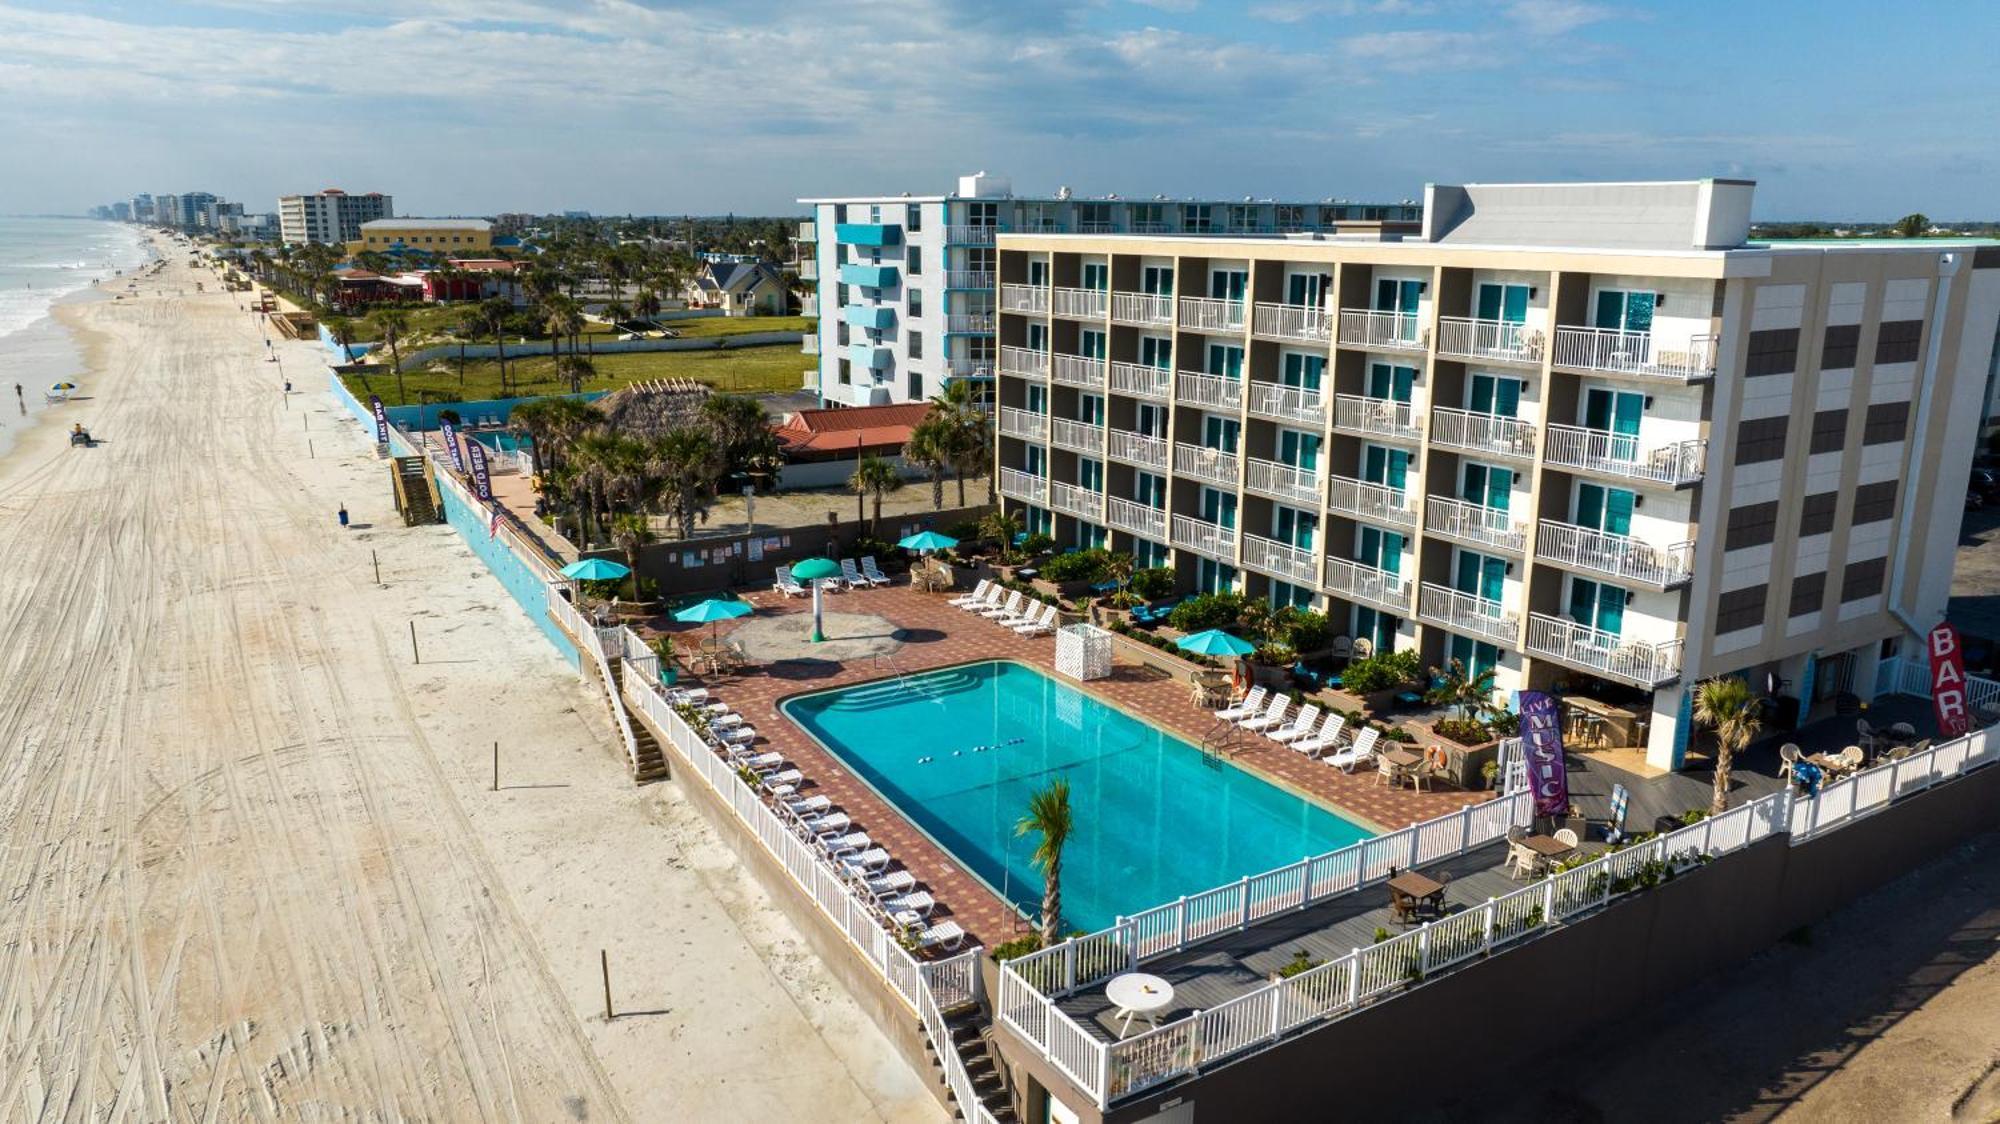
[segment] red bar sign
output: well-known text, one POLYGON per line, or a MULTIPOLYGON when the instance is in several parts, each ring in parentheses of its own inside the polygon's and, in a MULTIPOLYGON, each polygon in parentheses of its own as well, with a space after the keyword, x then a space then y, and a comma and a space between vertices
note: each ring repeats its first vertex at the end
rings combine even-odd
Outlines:
POLYGON ((1941 738, 1951 738, 1967 734, 1969 727, 1964 659, 1956 629, 1947 623, 1941 623, 1928 634, 1933 705, 1941 738))

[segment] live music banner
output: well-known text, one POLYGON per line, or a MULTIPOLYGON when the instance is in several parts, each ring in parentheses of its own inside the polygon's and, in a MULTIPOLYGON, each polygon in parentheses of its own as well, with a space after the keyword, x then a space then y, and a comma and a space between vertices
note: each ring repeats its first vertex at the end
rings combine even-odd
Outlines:
POLYGON ((1557 698, 1547 693, 1538 691, 1522 691, 1519 696, 1520 732, 1536 814, 1550 816, 1566 815, 1570 806, 1557 698))

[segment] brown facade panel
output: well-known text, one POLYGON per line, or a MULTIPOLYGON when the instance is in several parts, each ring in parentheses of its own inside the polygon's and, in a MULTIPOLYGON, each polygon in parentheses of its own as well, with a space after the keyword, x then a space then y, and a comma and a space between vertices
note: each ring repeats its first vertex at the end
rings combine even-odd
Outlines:
POLYGON ((1746 377, 1791 373, 1796 370, 1800 333, 1798 328, 1757 330, 1750 333, 1745 372, 1746 377))
POLYGON ((1883 591, 1886 566, 1886 558, 1876 558, 1847 564, 1843 573, 1841 596, 1842 602, 1851 602, 1879 594, 1883 591))
POLYGON ((1780 417, 1745 420, 1739 423, 1734 460, 1738 465, 1783 459, 1789 418, 1780 417))
POLYGON ((1724 593, 1718 598, 1715 621, 1715 631, 1718 635, 1758 626, 1762 623, 1768 594, 1768 585, 1761 584, 1756 586, 1724 593))
POLYGON ((1910 403, 1903 401, 1877 403, 1869 406, 1865 417, 1862 442, 1865 446, 1904 440, 1907 432, 1910 403))
POLYGON ((1770 544, 1775 538, 1779 505, 1775 500, 1731 509, 1728 516, 1725 550, 1735 550, 1770 544))
POLYGON ((1794 618, 1807 615, 1820 609, 1823 604, 1827 574, 1823 571, 1795 576, 1791 586, 1788 616, 1794 618))
POLYGON ((1879 325, 1876 343, 1875 363, 1879 365, 1904 362, 1914 362, 1918 358, 1923 326, 1923 320, 1885 321, 1879 325))
POLYGON ((1854 491, 1855 499, 1851 523, 1856 526, 1874 522, 1885 521, 1893 517, 1899 486, 1898 481, 1892 480, 1858 486, 1854 491))
POLYGON ((1802 506, 1799 534, 1801 538, 1830 532, 1833 526, 1839 494, 1834 491, 1806 496, 1802 506))
POLYGON ((1852 369, 1856 364, 1858 358, 1860 325, 1830 325, 1825 329, 1820 367, 1824 370, 1852 369))

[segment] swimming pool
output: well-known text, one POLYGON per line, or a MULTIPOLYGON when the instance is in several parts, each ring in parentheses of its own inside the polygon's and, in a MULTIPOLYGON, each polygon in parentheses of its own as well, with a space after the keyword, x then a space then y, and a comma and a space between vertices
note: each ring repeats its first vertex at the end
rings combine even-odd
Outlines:
POLYGON ((523 451, 532 447, 532 438, 504 430, 470 432, 468 436, 495 451, 506 452, 523 451))
POLYGON ((1367 838, 1373 833, 1261 778, 1204 754, 1195 746, 1023 664, 995 660, 796 697, 782 709, 993 891, 1033 912, 1039 907, 1041 879, 1029 859, 1038 837, 1014 834, 1031 793, 1058 775, 1069 777, 1075 828, 1063 861, 1063 915, 1066 926, 1095 930, 1138 911, 1367 838))

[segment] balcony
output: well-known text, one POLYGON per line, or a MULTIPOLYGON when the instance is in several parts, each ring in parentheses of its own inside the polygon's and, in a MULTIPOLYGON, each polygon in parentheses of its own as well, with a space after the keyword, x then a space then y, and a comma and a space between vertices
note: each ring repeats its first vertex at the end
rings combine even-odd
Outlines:
POLYGON ((818 293, 807 293, 800 296, 800 315, 807 317, 817 317, 819 309, 818 293))
POLYGON ((1547 465, 1678 487, 1698 483, 1705 474, 1706 440, 1693 439, 1651 448, 1641 447, 1638 435, 1615 434, 1607 431, 1552 424, 1548 426, 1543 458, 1547 465))
POLYGON ((1177 376, 1178 397, 1182 403, 1235 412, 1242 407, 1242 384, 1240 380, 1194 372, 1182 371, 1177 376))
POLYGON ((1335 557, 1325 559, 1323 586, 1326 590, 1345 599, 1387 609, 1399 615, 1407 615, 1411 581, 1402 574, 1335 557))
POLYGON ((836 240, 841 243, 867 247, 887 247, 901 245, 902 233, 900 226, 880 223, 838 223, 835 228, 836 240))
POLYGON ((1171 546, 1188 549, 1215 559, 1234 564, 1237 539, 1236 529, 1184 515, 1173 515, 1171 522, 1171 546))
POLYGON ((1100 392, 1105 388, 1106 362, 1100 358, 1062 354, 1051 355, 1051 377, 1054 382, 1100 392))
POLYGON ((798 269, 798 274, 801 280, 808 281, 817 281, 820 275, 818 259, 807 258, 800 261, 798 269))
POLYGON ((1246 458, 1245 488, 1293 504, 1302 504, 1316 509, 1322 504, 1321 481, 1317 472, 1288 464, 1256 458, 1246 458))
POLYGON ((1112 234, 1121 232, 1118 223, 1110 221, 1102 221, 1089 220, 1077 222, 1077 232, 1081 234, 1112 234))
POLYGON ((801 353, 807 355, 819 355, 821 350, 820 338, 817 332, 803 334, 801 341, 801 353))
POLYGON ((1055 288, 1052 292, 1050 309, 1053 315, 1081 319, 1102 319, 1108 314, 1109 294, 1101 290, 1082 288, 1055 288))
POLYGON ((809 220, 799 221, 796 241, 800 243, 811 243, 817 240, 817 225, 815 221, 809 220))
POLYGON ((852 327, 882 331, 892 330, 896 323, 896 310, 893 306, 879 305, 848 305, 842 311, 844 321, 852 327))
POLYGON ((1049 309, 1049 290, 1044 286, 1018 283, 1005 283, 1000 286, 1000 307, 1003 311, 1033 314, 1046 314, 1049 309))
POLYGON ((1000 421, 999 430, 1002 435, 1038 442, 1047 441, 1048 417, 1044 414, 1013 407, 1003 407, 1000 411, 1000 421))
POLYGON ((1248 407, 1251 413, 1283 421, 1301 423, 1318 430, 1325 425, 1324 397, 1320 389, 1295 386, 1263 381, 1252 381, 1249 386, 1248 407))
POLYGON ((1496 548, 1518 554, 1525 553, 1526 525, 1515 520, 1511 512, 1440 495, 1426 497, 1424 524, 1427 532, 1482 546, 1496 548))
POLYGON ((1501 603, 1426 581, 1419 588, 1418 615, 1420 619, 1449 628, 1458 633, 1485 638, 1508 648, 1517 647, 1519 639, 1519 619, 1517 614, 1506 612, 1501 603))
POLYGON ((892 365, 893 353, 888 347, 870 343, 853 343, 848 346, 848 357, 851 364, 857 368, 869 370, 885 369, 892 365))
POLYGON ((1111 319, 1118 323, 1148 326, 1167 326, 1173 323, 1173 299, 1171 295, 1119 292, 1111 294, 1111 319))
POLYGON ((946 315, 946 327, 948 334, 973 335, 991 335, 995 330, 996 317, 993 313, 972 312, 968 313, 951 313, 946 315))
POLYGON ((1032 503, 1038 506, 1048 506, 1047 478, 1017 469, 1003 467, 1000 471, 999 491, 1007 497, 1032 503))
POLYGON ((1107 502, 1107 523, 1110 527, 1144 537, 1157 542, 1164 542, 1167 535, 1167 519, 1164 511, 1136 502, 1111 496, 1107 502))
POLYGON ((1258 303, 1254 308, 1253 335, 1282 340, 1324 344, 1330 340, 1335 318, 1330 311, 1322 307, 1268 303, 1258 303))
POLYGON ((1381 351, 1426 351, 1428 344, 1428 331, 1422 328, 1418 314, 1346 309, 1339 312, 1338 341, 1341 345, 1381 351))
POLYGON ((1579 327, 1558 327, 1555 332, 1554 365, 1568 369, 1628 375, 1679 383, 1708 379, 1714 375, 1716 340, 1713 335, 1694 335, 1685 341, 1659 339, 1655 333, 1579 327))
POLYGON ((1347 394, 1337 395, 1335 401, 1334 424, 1336 428, 1362 434, 1390 437, 1406 441, 1419 441, 1422 437, 1417 415, 1409 402, 1347 394))
POLYGON ((1414 529, 1417 515, 1410 504, 1411 493, 1381 484, 1337 475, 1330 478, 1328 509, 1335 513, 1384 525, 1414 529))
POLYGON ((1243 565, 1282 579, 1310 586, 1316 581, 1317 555, 1312 551, 1247 533, 1243 538, 1243 565))
POLYGON ((864 288, 888 288, 897 285, 898 268, 892 265, 847 263, 840 266, 839 278, 842 283, 864 288))
POLYGON ((1051 480, 1048 485, 1048 505, 1051 509, 1095 522, 1101 521, 1104 495, 1077 485, 1051 480))
POLYGON ((995 275, 989 271, 950 270, 945 273, 947 289, 970 290, 990 290, 994 287, 995 275))
POLYGON ((1644 689, 1654 689, 1676 681, 1680 676, 1683 642, 1678 639, 1664 643, 1650 643, 1595 629, 1564 618, 1530 613, 1524 649, 1532 655, 1644 689))
POLYGON ((1111 391, 1134 396, 1164 401, 1172 396, 1173 373, 1170 369, 1135 363, 1115 362, 1110 365, 1109 386, 1111 391))
POLYGON ((1532 460, 1536 446, 1536 426, 1528 420, 1444 407, 1437 407, 1432 410, 1429 441, 1434 445, 1463 449, 1485 454, 1496 454, 1532 460))
POLYGON ((1538 523, 1536 557, 1576 569, 1642 584, 1663 591, 1691 582, 1695 544, 1689 540, 1662 547, 1625 535, 1618 535, 1545 519, 1538 523))
POLYGON ((1210 298, 1182 297, 1180 301, 1180 327, 1187 330, 1219 332, 1240 332, 1245 326, 1245 305, 1243 301, 1210 298))
POLYGON ((1103 455, 1105 430, 1103 426, 1066 418, 1052 418, 1051 422, 1050 439, 1052 444, 1095 457, 1103 455))
POLYGON ((948 244, 974 246, 990 246, 994 244, 997 227, 990 225, 977 225, 973 226, 946 226, 946 240, 948 244))
POLYGON ((1544 334, 1526 324, 1461 317, 1440 317, 1438 332, 1438 354, 1450 357, 1539 365, 1543 353, 1544 334))
POLYGON ((989 359, 962 357, 947 359, 946 364, 947 378, 974 380, 991 380, 995 373, 993 360, 989 359))
POLYGON ((1151 469, 1165 470, 1168 459, 1168 444, 1163 438, 1148 436, 1124 430, 1113 429, 1108 434, 1108 454, 1111 458, 1151 469))
POLYGON ((1177 474, 1197 479, 1232 490, 1236 489, 1240 476, 1239 462, 1236 455, 1220 449, 1177 442, 1174 448, 1174 469, 1177 474))
POLYGON ((1050 354, 1043 351, 1017 346, 1006 346, 1001 349, 1000 364, 1000 373, 1040 379, 1048 374, 1050 354))

